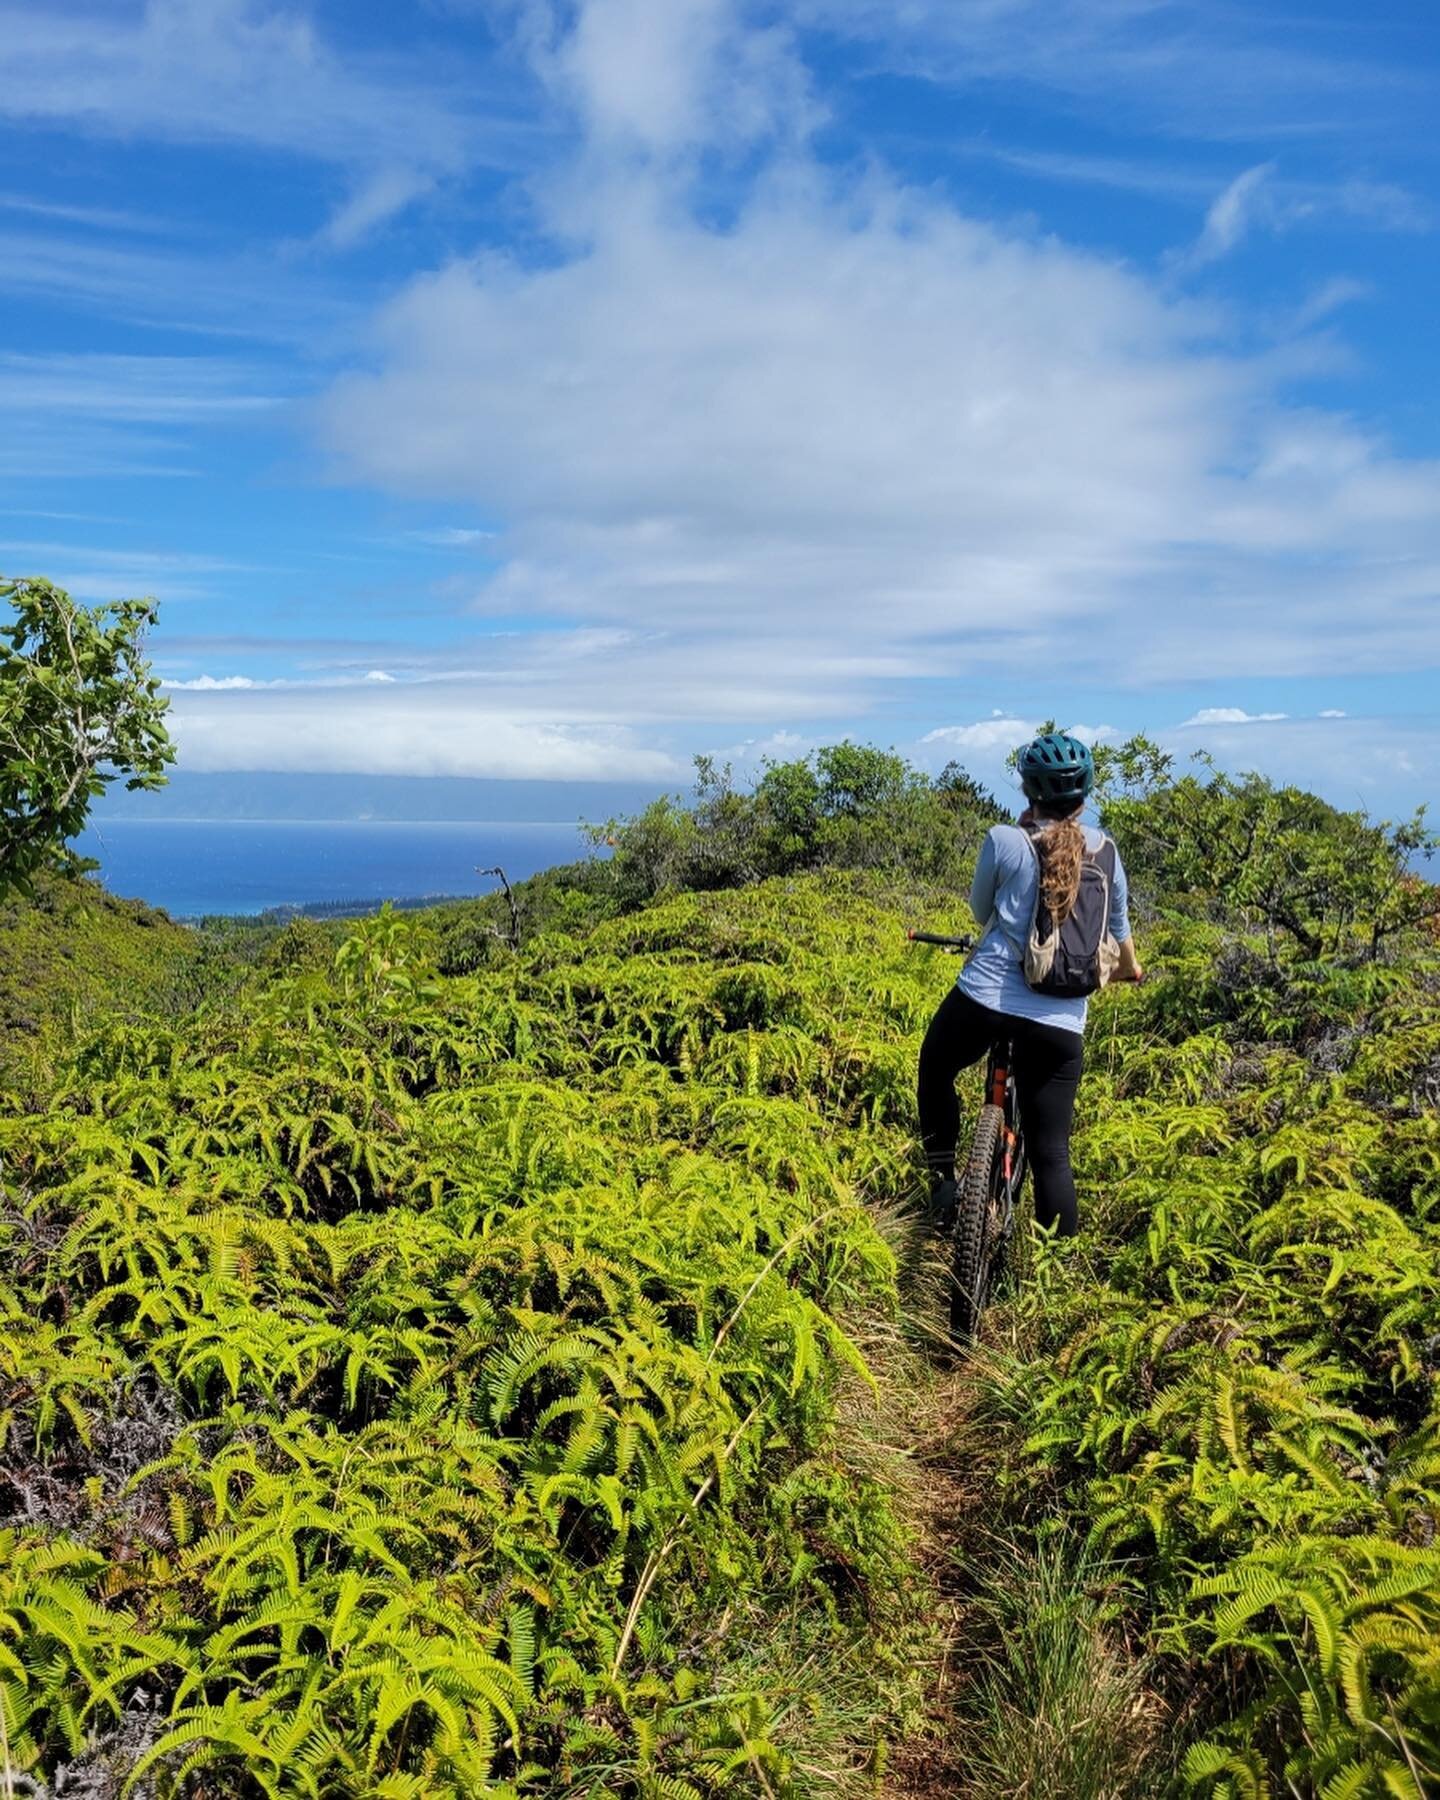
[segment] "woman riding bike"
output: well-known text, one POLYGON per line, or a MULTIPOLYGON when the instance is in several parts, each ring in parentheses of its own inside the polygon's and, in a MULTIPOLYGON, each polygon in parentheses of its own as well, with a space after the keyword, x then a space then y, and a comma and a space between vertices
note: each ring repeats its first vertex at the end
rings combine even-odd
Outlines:
POLYGON ((955 1160, 960 1116, 954 1080, 961 1069, 982 1059, 999 1040, 1012 1043, 1017 1094, 1034 1184, 1038 1224, 1068 1237, 1078 1230, 1077 1203, 1069 1152, 1075 1097, 1082 1069, 1086 1000, 1037 991, 1026 978, 1026 954, 1038 901, 1057 934, 1075 906, 1085 862, 1109 846, 1114 858, 1110 890, 1109 935, 1120 945, 1115 979, 1140 980, 1128 916, 1126 876, 1107 834, 1081 823, 1079 816, 1094 783, 1093 757, 1087 745, 1065 734, 1047 733, 1035 739, 1020 754, 1018 770, 1029 805, 1017 824, 993 826, 982 845, 970 896, 971 911, 985 932, 929 1026, 920 1054, 918 1091, 921 1134, 931 1180, 931 1219, 948 1229, 956 1206, 955 1160))

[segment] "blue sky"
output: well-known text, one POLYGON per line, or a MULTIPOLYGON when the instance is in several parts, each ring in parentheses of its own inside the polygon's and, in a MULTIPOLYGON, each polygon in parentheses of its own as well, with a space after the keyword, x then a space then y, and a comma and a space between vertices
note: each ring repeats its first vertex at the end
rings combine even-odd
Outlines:
POLYGON ((1043 717, 1112 734, 1141 729, 1385 813, 1434 795, 1440 756, 1440 422, 1436 422, 1440 29, 1425 5, 1187 5, 1178 0, 324 0, 165 0, 51 4, 0 7, 0 570, 53 575, 89 599, 151 591, 163 604, 152 655, 171 685, 183 769, 677 782, 697 749, 753 764, 849 733, 997 779, 1007 749, 1043 717))

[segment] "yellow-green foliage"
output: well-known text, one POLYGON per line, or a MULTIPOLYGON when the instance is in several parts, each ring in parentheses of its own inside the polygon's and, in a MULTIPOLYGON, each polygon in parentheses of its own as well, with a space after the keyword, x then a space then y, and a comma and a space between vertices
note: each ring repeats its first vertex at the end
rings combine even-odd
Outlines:
POLYGON ((821 1703, 802 1683, 758 1680, 755 1645, 786 1629, 813 1663, 864 1647, 877 1731, 905 1704, 907 1552, 886 1491, 842 1453, 834 1426, 841 1384, 865 1385, 846 1323, 895 1308, 894 1265, 863 1204, 909 1180, 909 1041, 934 993, 880 910, 814 884, 666 904, 579 942, 552 937, 494 972, 444 980, 427 963, 425 926, 385 914, 358 927, 329 972, 286 970, 184 1028, 116 1024, 82 1042, 43 1114, 0 1123, 5 1189, 0 1273, 1 1511, 0 1663, 10 1766, 48 1772, 125 1736, 134 1779, 170 1793, 374 1795, 802 1793, 786 1713, 821 1703))
MULTIPOLYGON (((1174 1655, 1192 1692, 1213 1690, 1204 1737, 1183 1760, 1184 1784, 1206 1795, 1425 1796, 1440 1779, 1440 1126, 1428 1093, 1440 1065, 1440 972, 1431 958, 1373 972, 1365 995, 1351 992, 1348 1041, 1323 1034, 1306 1054, 1231 1041, 1215 1029, 1180 1037, 1169 1027, 1177 995, 1107 996, 1097 1009, 1076 1167, 1099 1208, 1096 1243, 1042 1259, 1038 1284, 1022 1302, 1039 1325, 1035 1356, 1003 1393, 1028 1437, 1018 1467, 1047 1505, 1080 1510, 1095 1545, 1127 1561, 1145 1594, 1151 1640, 1174 1655)), ((1194 951, 1194 932, 1161 942, 1179 968, 1194 951)), ((1332 987, 1357 979, 1337 969, 1332 987)))
POLYGON ((91 881, 39 874, 33 896, 0 898, 0 1083, 34 1080, 46 1065, 57 1038, 117 1016, 137 1016, 165 1004, 186 987, 204 952, 194 935, 144 904, 116 899, 91 881))
MULTIPOLYGON (((902 945, 899 917, 840 880, 807 879, 667 902, 573 938, 556 932, 476 975, 438 977, 426 921, 382 916, 359 927, 330 967, 299 955, 183 1025, 110 1024, 80 1042, 48 1100, 0 1123, 5 1189, 0 1231, 0 1674, 9 1765, 27 1776, 108 1755, 144 1795, 688 1797, 829 1792, 846 1756, 815 1762, 815 1724, 845 1682, 876 1740, 904 1722, 917 1587, 891 1493, 838 1420, 866 1383, 854 1327, 897 1308, 894 1265, 864 1203, 914 1191, 913 1068, 919 1036, 955 965, 902 945)), ((1095 1006, 1077 1150, 1087 1233, 1075 1246, 1040 1244, 1017 1310, 1028 1360, 990 1383, 1010 1439, 1014 1504, 1071 1518, 1134 1577, 1130 1626, 1194 1702, 1176 1781, 1199 1795, 1421 1796, 1440 1780, 1440 1124, 1440 1014, 1433 949, 1354 967, 1286 966, 1195 921, 1151 934, 1158 981, 1095 1006)))

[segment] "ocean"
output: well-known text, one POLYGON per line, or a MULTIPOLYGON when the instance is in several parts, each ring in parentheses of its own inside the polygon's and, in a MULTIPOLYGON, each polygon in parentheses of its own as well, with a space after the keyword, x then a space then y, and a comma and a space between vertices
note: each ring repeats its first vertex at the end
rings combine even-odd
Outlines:
POLYGON ((511 882, 590 853, 576 824, 500 822, 235 822, 111 819, 92 824, 74 844, 79 854, 99 861, 98 877, 113 894, 147 901, 179 917, 258 913, 277 906, 480 894, 495 891, 497 882, 477 875, 477 868, 502 866, 511 882))

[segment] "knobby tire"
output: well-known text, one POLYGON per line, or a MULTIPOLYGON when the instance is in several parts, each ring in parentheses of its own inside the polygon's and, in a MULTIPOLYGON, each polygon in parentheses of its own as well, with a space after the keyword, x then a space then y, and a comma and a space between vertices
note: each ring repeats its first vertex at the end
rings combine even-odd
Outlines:
POLYGON ((965 1172, 958 1189, 950 1306, 950 1333, 957 1343, 968 1344, 976 1337, 991 1283, 996 1221, 994 1201, 996 1166, 1002 1144, 1004 1121, 1003 1108, 989 1103, 981 1109, 965 1172))

